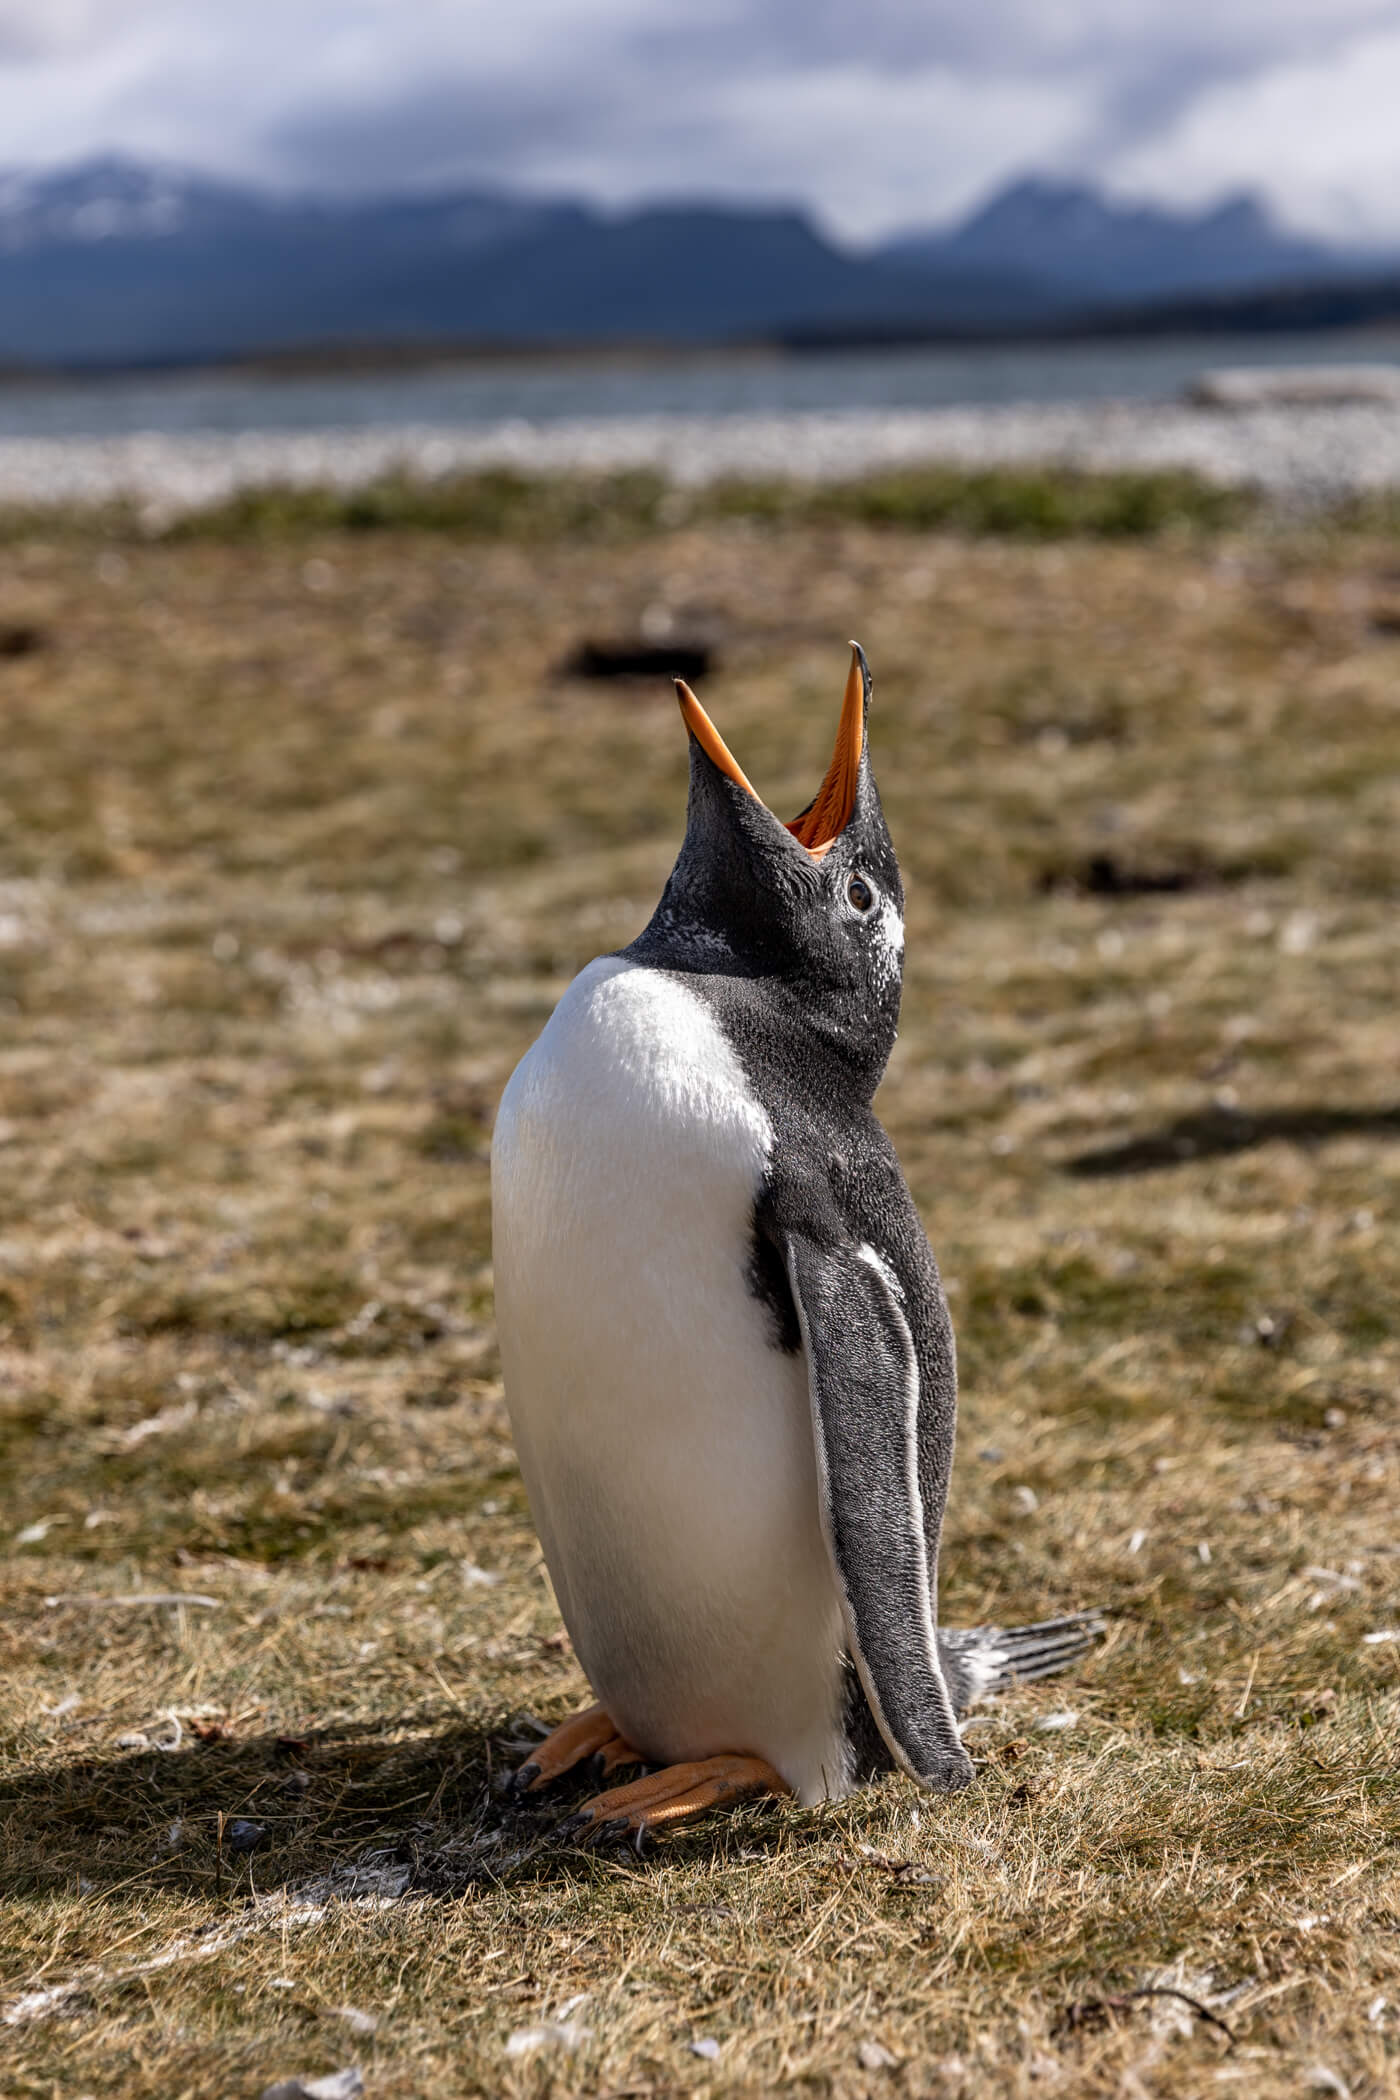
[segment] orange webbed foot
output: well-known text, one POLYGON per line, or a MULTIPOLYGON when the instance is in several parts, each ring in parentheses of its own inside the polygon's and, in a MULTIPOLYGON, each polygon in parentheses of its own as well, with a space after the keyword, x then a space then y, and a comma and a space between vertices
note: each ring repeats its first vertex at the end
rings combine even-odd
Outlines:
POLYGON ((639 1847, 656 1830, 696 1818, 725 1803, 759 1794, 785 1795, 791 1791, 779 1773, 762 1758, 736 1753, 670 1766, 628 1784, 599 1794, 559 1825, 560 1836, 579 1840, 631 1836, 639 1847))
POLYGON ((625 1765, 644 1761, 619 1733, 605 1709, 596 1703, 554 1729, 512 1776, 511 1785, 515 1792, 533 1792, 545 1787, 591 1757, 597 1759, 600 1778, 625 1765))

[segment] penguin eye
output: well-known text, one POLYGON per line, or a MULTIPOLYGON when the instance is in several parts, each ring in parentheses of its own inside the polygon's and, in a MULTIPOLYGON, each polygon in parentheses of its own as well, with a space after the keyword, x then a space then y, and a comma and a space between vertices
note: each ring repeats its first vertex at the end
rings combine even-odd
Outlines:
POLYGON ((872 885, 860 875, 853 875, 847 883, 846 892, 847 901, 856 912, 862 914, 868 913, 873 907, 876 901, 876 895, 872 885))

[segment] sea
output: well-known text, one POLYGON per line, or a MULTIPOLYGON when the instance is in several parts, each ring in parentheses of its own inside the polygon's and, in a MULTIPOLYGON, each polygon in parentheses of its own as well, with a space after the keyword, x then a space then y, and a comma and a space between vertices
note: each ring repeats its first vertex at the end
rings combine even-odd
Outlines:
POLYGON ((11 382, 0 386, 0 439, 122 438, 149 432, 174 436, 438 427, 465 431, 616 418, 766 416, 854 410, 895 411, 971 406, 1180 400, 1193 378, 1219 367, 1370 364, 1400 359, 1400 331, 1366 331, 902 348, 802 353, 725 352, 482 359, 387 371, 317 372, 235 369, 11 382))

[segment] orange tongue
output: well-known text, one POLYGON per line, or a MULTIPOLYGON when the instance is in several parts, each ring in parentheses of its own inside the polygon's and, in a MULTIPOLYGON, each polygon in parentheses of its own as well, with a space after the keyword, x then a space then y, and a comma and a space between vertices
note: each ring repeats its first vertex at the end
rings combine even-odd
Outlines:
POLYGON ((832 758, 820 790, 809 810, 786 827, 815 858, 824 857, 844 829, 854 808, 864 737, 864 686, 860 663, 854 649, 832 758))

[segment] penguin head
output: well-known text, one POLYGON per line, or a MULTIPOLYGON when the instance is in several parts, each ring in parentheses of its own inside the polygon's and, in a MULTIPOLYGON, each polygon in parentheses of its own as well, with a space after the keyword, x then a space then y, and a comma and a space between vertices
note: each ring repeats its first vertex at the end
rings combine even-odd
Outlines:
POLYGON ((873 683, 862 649, 855 643, 831 764, 814 799, 786 825, 760 799, 689 686, 677 680, 677 693, 691 745, 687 833, 653 920, 630 952, 669 968, 761 981, 791 1024, 820 1039, 869 1078, 872 1093, 894 1042, 902 986, 904 897, 900 874, 869 762, 866 725, 873 683))

